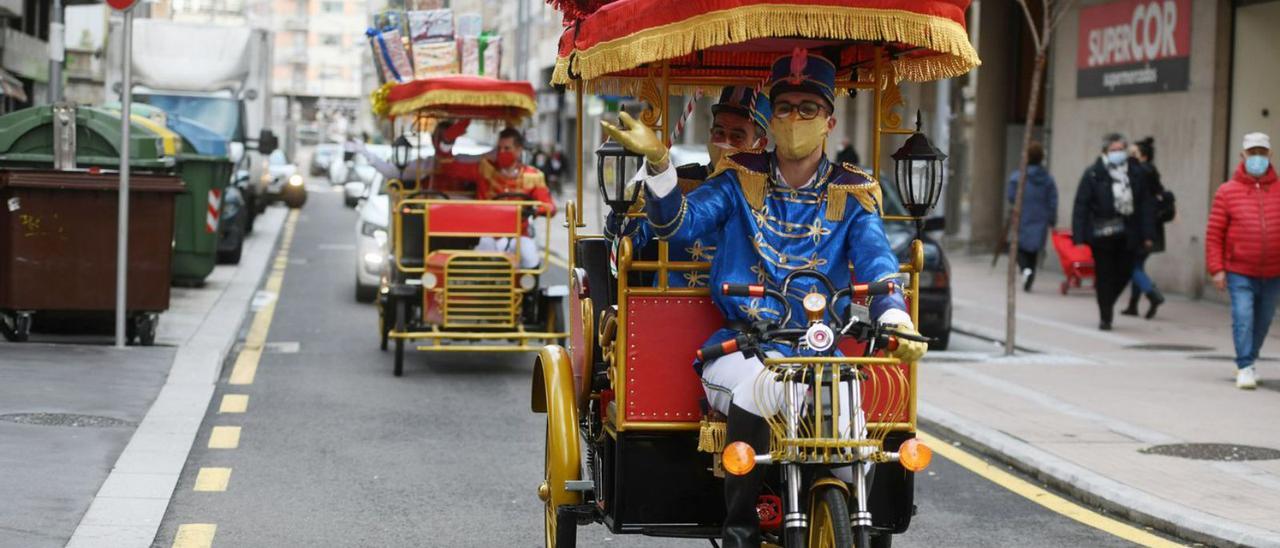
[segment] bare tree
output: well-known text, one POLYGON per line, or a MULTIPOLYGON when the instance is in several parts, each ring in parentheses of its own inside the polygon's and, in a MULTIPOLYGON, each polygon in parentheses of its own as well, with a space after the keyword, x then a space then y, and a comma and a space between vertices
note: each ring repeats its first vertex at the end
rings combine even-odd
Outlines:
POLYGON ((1071 0, 1039 0, 1039 22, 1027 0, 1016 0, 1025 18, 1035 54, 1031 82, 1016 193, 1008 225, 1007 272, 1007 297, 1005 355, 1011 355, 1015 352, 1017 279, 1016 259, 1018 247, 1018 235, 1028 168, 1028 149, 1032 139, 1034 124, 1040 108, 1039 102, 1041 85, 1054 30, 1075 2, 1071 0))

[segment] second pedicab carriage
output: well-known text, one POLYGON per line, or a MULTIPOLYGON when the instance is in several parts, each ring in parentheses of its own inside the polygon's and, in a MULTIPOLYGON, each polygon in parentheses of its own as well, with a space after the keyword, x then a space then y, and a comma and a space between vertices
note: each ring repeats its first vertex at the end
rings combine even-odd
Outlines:
MULTIPOLYGON (((577 201, 566 205, 570 231, 569 337, 567 347, 548 346, 539 353, 532 382, 532 410, 547 415, 544 477, 537 494, 544 504, 546 546, 574 546, 578 525, 601 522, 613 532, 689 538, 720 537, 725 510, 721 477, 767 463, 778 470, 760 496, 758 510, 766 540, 784 546, 889 546, 893 534, 905 532, 913 515, 913 474, 928 464, 929 449, 916 440, 916 365, 881 355, 896 342, 857 306, 831 311, 842 298, 886 291, 884 284, 827 289, 803 299, 804 310, 784 311, 810 319, 808 331, 764 325, 721 346, 697 349, 725 320, 705 289, 668 287, 668 271, 708 271, 710 264, 669 261, 667 241, 656 242, 657 260, 641 260, 628 237, 617 243, 616 276, 610 272, 610 243, 602 236, 582 233, 582 115, 578 119, 577 201), (793 397, 769 423, 772 440, 770 453, 755 455, 747 445, 725 443, 724 421, 703 411, 704 389, 690 364, 718 353, 758 349, 762 342, 828 345, 815 357, 762 360, 793 397), (859 468, 852 486, 812 473, 818 468, 851 464, 859 468), (853 425, 838 422, 840 404, 850 405, 862 412, 853 425)), ((939 195, 944 157, 919 131, 902 127, 900 81, 930 81, 961 75, 979 64, 964 28, 967 0, 795 0, 782 4, 759 1, 554 0, 567 16, 553 82, 575 89, 578 114, 587 91, 636 96, 649 105, 639 118, 669 141, 668 96, 730 85, 761 85, 775 59, 803 47, 835 62, 839 90, 865 90, 873 95, 874 134, 873 173, 879 173, 882 135, 910 136, 894 156, 898 192, 912 216, 883 216, 885 221, 915 222, 918 229, 939 195)), ((639 166, 639 159, 601 146, 599 182, 605 200, 621 215, 636 198, 626 195, 626 182, 639 166)), ((924 263, 922 243, 917 238, 900 270, 909 278, 904 291, 913 321, 918 320, 919 275, 924 263)), ((795 278, 823 276, 812 270, 789 275, 780 288, 725 285, 724 293, 775 298, 779 303, 795 278)))
MULTIPOLYGON (((406 344, 416 344, 417 350, 436 352, 459 351, 491 352, 536 350, 541 345, 563 338, 559 309, 567 288, 563 285, 544 286, 540 280, 549 262, 549 246, 543 246, 537 268, 522 268, 520 245, 494 251, 475 250, 481 238, 502 242, 530 234, 530 214, 540 203, 526 193, 506 192, 475 200, 476 195, 451 186, 448 192, 433 187, 434 174, 409 174, 413 176, 387 182, 392 224, 388 236, 391 249, 390 263, 379 301, 383 345, 394 340, 394 375, 402 375, 406 344)), ((419 130, 429 121, 470 119, 515 124, 533 115, 536 108, 531 84, 475 76, 449 75, 393 85, 385 95, 386 115, 410 119, 419 130)), ((409 150, 396 150, 396 162, 401 170, 407 169, 409 150)), ((551 219, 547 218, 543 232, 549 236, 551 219)), ((409 146, 404 139, 398 139, 401 148, 409 146)), ((480 186, 484 181, 467 181, 480 186)))

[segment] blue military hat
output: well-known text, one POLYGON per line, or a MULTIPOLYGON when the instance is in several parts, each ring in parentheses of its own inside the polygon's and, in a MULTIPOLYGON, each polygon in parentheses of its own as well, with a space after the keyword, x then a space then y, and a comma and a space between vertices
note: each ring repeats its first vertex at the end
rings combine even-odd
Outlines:
POLYGON ((712 106, 713 114, 728 112, 748 117, 763 131, 767 131, 769 120, 772 114, 769 99, 752 87, 746 86, 726 86, 722 91, 718 102, 712 106))
POLYGON ((810 54, 806 49, 796 48, 791 54, 779 58, 774 63, 766 87, 770 100, 774 100, 781 93, 798 91, 812 93, 823 97, 830 108, 834 103, 835 88, 834 84, 836 68, 833 62, 822 56, 810 54))

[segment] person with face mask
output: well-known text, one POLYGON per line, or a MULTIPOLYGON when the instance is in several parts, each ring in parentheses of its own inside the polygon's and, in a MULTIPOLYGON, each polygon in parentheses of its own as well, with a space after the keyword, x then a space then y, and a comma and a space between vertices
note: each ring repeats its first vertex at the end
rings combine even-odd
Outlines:
POLYGON ((1270 137, 1262 133, 1249 133, 1243 137, 1241 160, 1230 180, 1219 187, 1214 196, 1206 231, 1206 266, 1216 289, 1228 292, 1230 297, 1237 370, 1236 385, 1242 389, 1254 389, 1258 383, 1255 364, 1273 318, 1280 293, 1280 189, 1276 186, 1277 172, 1271 161, 1270 137))
POLYGON ((1104 331, 1111 331, 1115 305, 1131 278, 1137 254, 1152 247, 1154 234, 1154 214, 1152 201, 1146 186, 1146 172, 1128 155, 1126 139, 1116 132, 1104 137, 1101 155, 1084 172, 1077 189, 1072 216, 1073 241, 1089 245, 1094 256, 1096 297, 1100 316, 1099 328, 1104 331))
MULTIPOLYGON (((453 155, 452 150, 453 140, 444 140, 437 146, 436 173, 456 182, 470 181, 475 183, 476 199, 485 200, 496 199, 505 194, 523 194, 541 203, 535 210, 537 216, 550 216, 555 214, 556 208, 553 197, 546 185, 543 173, 534 167, 523 164, 521 160, 525 144, 523 134, 515 128, 507 127, 499 133, 497 145, 493 153, 477 157, 453 155)), ((529 269, 536 268, 540 263, 540 255, 536 241, 529 235, 529 228, 526 223, 524 230, 526 234, 517 239, 482 237, 476 250, 514 252, 518 247, 520 258, 520 268, 529 269)), ((449 136, 459 136, 463 133, 455 129, 449 132, 449 136)))
MULTIPOLYGON (((729 86, 723 90, 717 103, 712 106, 713 120, 709 131, 707 148, 710 160, 707 165, 689 164, 676 167, 678 185, 681 191, 687 194, 703 183, 722 157, 739 151, 763 149, 767 142, 767 132, 770 109, 767 97, 746 86, 729 86)), ((614 241, 620 234, 630 237, 636 254, 657 256, 655 249, 646 249, 653 240, 653 229, 647 220, 609 212, 604 228, 605 236, 614 241)), ((669 249, 669 260, 710 262, 716 252, 717 240, 715 233, 686 242, 673 242, 669 249)), ((673 272, 668 273, 668 286, 673 287, 707 287, 708 276, 706 272, 673 272)), ((642 210, 644 202, 640 198, 632 208, 633 213, 642 210)), ((639 183, 646 175, 641 170, 634 182, 639 183)))
MULTIPOLYGON (((751 322, 762 319, 779 320, 781 305, 770 298, 733 297, 722 294, 722 283, 765 284, 777 289, 788 274, 801 268, 822 271, 839 288, 856 282, 874 282, 898 276, 899 263, 887 240, 879 213, 882 198, 877 181, 854 166, 832 164, 826 157, 825 140, 835 125, 833 115, 835 65, 827 59, 798 49, 774 62, 766 87, 773 111, 768 124, 775 147, 774 151, 743 151, 721 158, 708 181, 687 195, 677 191, 677 173, 668 161, 668 153, 652 130, 625 115, 620 116, 623 129, 603 122, 606 132, 628 149, 645 156, 646 215, 657 238, 687 242, 711 234, 720 234, 719 248, 711 264, 711 297, 728 322, 705 343, 720 343, 736 336, 751 322)), ((693 366, 703 382, 709 406, 727 416, 727 442, 744 441, 760 453, 769 451, 770 435, 765 418, 778 410, 765 407, 780 396, 780 385, 771 381, 760 359, 736 353, 693 366)), ((761 546, 756 501, 768 466, 759 466, 745 476, 725 476, 726 511, 722 547, 761 546)), ((903 331, 916 333, 900 292, 871 300, 872 318, 903 331)), ((917 361, 927 349, 927 344, 903 340, 894 355, 905 361, 917 361)), ((800 310, 799 298, 818 282, 803 277, 792 282, 792 306, 800 310)), ((777 355, 794 354, 788 346, 765 349, 777 355)), ((848 467, 834 471, 843 481, 853 481, 848 467)), ((802 327, 800 318, 793 318, 789 327, 802 327)))

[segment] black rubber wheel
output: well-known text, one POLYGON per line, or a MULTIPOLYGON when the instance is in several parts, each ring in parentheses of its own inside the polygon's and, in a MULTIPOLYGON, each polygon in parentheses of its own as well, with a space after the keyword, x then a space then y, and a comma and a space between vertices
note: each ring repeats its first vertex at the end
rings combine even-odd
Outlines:
MULTIPOLYGON (((812 547, 851 548, 855 547, 849 516, 848 502, 845 491, 834 485, 818 485, 811 494, 810 523, 807 546, 812 547)), ((857 545, 861 548, 867 548, 869 544, 869 536, 866 544, 857 545)), ((870 533, 862 529, 859 533, 870 533)))
POLYGON ((374 302, 377 296, 379 287, 375 286, 365 286, 356 281, 354 294, 356 302, 365 303, 370 303, 374 302))
POLYGON ((576 516, 569 512, 564 512, 564 507, 557 509, 556 531, 554 548, 576 548, 576 541, 577 525, 576 516))
POLYGON ((385 352, 388 348, 388 334, 390 330, 390 326, 387 321, 386 316, 386 311, 388 305, 386 301, 379 302, 378 311, 378 315, 380 338, 380 350, 385 352))
MULTIPOLYGON (((393 372, 394 376, 399 377, 403 375, 404 363, 404 339, 398 337, 395 339, 394 360, 394 365, 393 372)), ((406 321, 406 304, 402 301, 397 301, 395 308, 395 330, 403 333, 406 321)))
POLYGON ((29 338, 32 319, 31 314, 16 314, 9 319, 12 321, 12 329, 6 320, 0 317, 0 332, 7 341, 12 342, 26 342, 29 338))
POLYGON ((220 249, 217 253, 216 260, 218 264, 239 264, 242 255, 244 243, 242 236, 234 248, 224 251, 220 249))
POLYGON ((872 535, 870 539, 870 548, 891 548, 892 544, 893 535, 887 532, 876 535, 872 535))
POLYGON ((137 319, 138 324, 137 329, 138 341, 143 346, 154 346, 157 327, 157 317, 151 314, 142 314, 137 319))

